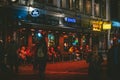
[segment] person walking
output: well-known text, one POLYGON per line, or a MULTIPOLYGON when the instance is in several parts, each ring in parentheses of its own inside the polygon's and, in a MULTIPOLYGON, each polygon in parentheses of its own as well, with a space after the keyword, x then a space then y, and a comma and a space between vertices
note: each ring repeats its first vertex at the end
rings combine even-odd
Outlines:
POLYGON ((38 65, 39 74, 40 78, 40 80, 45 80, 45 73, 47 61, 48 55, 47 51, 48 53, 47 45, 45 39, 45 38, 42 34, 42 38, 41 36, 40 38, 36 44, 36 48, 35 51, 36 49, 35 54, 35 58, 34 56, 35 60, 34 58, 35 62, 37 62, 37 65, 35 64, 37 66, 38 65))
POLYGON ((120 80, 120 43, 118 43, 117 39, 113 41, 113 45, 112 46, 108 51, 107 63, 108 75, 108 80, 120 80))

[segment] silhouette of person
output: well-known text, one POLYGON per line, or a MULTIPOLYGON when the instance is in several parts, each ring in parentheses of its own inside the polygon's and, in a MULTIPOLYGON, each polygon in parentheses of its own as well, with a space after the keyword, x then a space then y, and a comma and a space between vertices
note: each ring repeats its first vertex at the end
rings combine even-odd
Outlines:
POLYGON ((37 62, 38 66, 39 73, 40 79, 41 80, 45 80, 45 72, 47 61, 48 56, 47 51, 48 53, 47 45, 45 39, 45 38, 42 34, 42 38, 41 36, 40 38, 36 44, 35 58, 34 56, 35 59, 36 57, 35 62, 37 62), (41 51, 40 52, 40 50, 41 50, 41 51))
POLYGON ((11 38, 9 38, 9 42, 7 44, 5 49, 7 56, 7 62, 10 67, 11 71, 14 71, 14 67, 15 68, 15 72, 18 72, 18 53, 17 55, 18 46, 16 42, 16 41, 11 38))
POLYGON ((108 51, 107 63, 108 75, 109 80, 119 80, 120 78, 120 73, 119 75, 120 71, 120 43, 118 43, 117 39, 113 41, 113 45, 112 46, 108 51))
POLYGON ((2 40, 0 40, 0 70, 1 70, 4 63, 4 48, 2 40))

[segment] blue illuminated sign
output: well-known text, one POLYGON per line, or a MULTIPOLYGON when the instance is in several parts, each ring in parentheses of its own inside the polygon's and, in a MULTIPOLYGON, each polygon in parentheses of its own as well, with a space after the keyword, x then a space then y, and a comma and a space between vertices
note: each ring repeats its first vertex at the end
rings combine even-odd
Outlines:
POLYGON ((67 22, 72 23, 76 23, 76 19, 74 18, 65 17, 64 20, 67 22))
POLYGON ((120 27, 120 22, 114 21, 112 21, 112 26, 115 27, 120 27))
POLYGON ((37 9, 36 9, 32 11, 31 14, 32 17, 36 17, 40 16, 40 11, 37 9))

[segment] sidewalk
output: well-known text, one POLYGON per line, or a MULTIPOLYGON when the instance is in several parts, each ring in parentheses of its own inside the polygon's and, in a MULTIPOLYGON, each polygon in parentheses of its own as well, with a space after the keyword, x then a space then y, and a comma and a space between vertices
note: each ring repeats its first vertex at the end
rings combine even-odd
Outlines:
MULTIPOLYGON (((69 61, 65 62, 49 63, 47 64, 46 71, 46 80, 71 80, 69 79, 73 80, 75 77, 76 79, 77 80, 81 79, 85 80, 88 80, 88 62, 87 64, 85 60, 80 60, 82 61, 71 61, 71 62, 69 61), (72 77, 73 79, 71 79, 72 77)), ((13 76, 18 78, 15 79, 24 80, 34 80, 38 78, 38 71, 34 71, 33 68, 32 64, 28 64, 30 65, 23 65, 19 66, 19 72, 17 74, 11 75, 13 74, 8 74, 10 75, 6 77, 5 74, 4 77, 3 75, 4 79, 5 80, 5 78, 7 78, 6 80, 12 80, 12 78, 13 76)), ((104 68, 102 75, 102 80, 107 80, 106 71, 106 62, 105 62, 101 65, 103 65, 103 70, 104 68)), ((1 76, 0 79, 1 80, 1 76)))
MULTIPOLYGON (((46 73, 49 74, 55 73, 59 74, 62 73, 60 74, 65 73, 69 73, 73 74, 71 73, 82 74, 87 75, 87 71, 88 65, 85 60, 80 60, 82 61, 75 61, 71 62, 73 61, 69 62, 70 61, 66 62, 62 62, 52 63, 48 63, 46 69, 46 73)), ((34 72, 33 67, 30 63, 30 65, 22 65, 19 67, 19 71, 18 75, 31 75, 39 73, 37 72, 39 71, 35 71, 34 72)))

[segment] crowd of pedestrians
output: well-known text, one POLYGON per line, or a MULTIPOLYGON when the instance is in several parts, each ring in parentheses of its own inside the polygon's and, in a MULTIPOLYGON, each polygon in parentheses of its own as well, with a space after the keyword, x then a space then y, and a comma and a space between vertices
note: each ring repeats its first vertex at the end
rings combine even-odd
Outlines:
MULTIPOLYGON (((16 73, 19 72, 19 66, 22 64, 33 64, 33 70, 38 70, 39 72, 40 79, 44 80, 45 78, 45 73, 47 62, 49 59, 49 58, 53 61, 54 59, 54 61, 60 58, 60 60, 62 60, 62 56, 60 51, 60 47, 58 45, 57 49, 51 47, 48 49, 44 35, 41 35, 43 36, 38 39, 37 38, 35 45, 31 48, 23 46, 25 45, 19 46, 17 43, 12 37, 8 37, 7 42, 5 46, 4 45, 2 40, 0 40, 0 71, 6 72, 5 71, 5 67, 7 71, 9 69, 11 71, 16 73), (6 58, 6 63, 5 60, 5 55, 7 55, 6 58), (56 53, 57 51, 57 55, 56 53)), ((81 48, 78 49, 78 47, 71 46, 68 51, 69 59, 69 60, 73 60, 77 59, 79 60, 83 58, 83 60, 84 58, 89 65, 88 70, 88 72, 89 80, 101 80, 102 68, 101 64, 103 63, 103 59, 102 54, 98 52, 98 50, 97 45, 94 45, 91 51, 87 46, 88 50, 85 50, 84 53, 84 57, 82 56, 81 58, 80 50, 81 48), (88 51, 89 53, 86 52, 88 51), (88 54, 85 54, 86 53, 88 54)), ((107 55, 107 72, 108 80, 119 80, 120 64, 120 42, 119 44, 117 40, 114 40, 113 43, 112 47, 108 50, 107 55)))
POLYGON ((111 48, 109 49, 108 54, 107 62, 108 62, 107 66, 108 72, 108 76, 109 80, 120 80, 120 42, 119 44, 117 39, 116 38, 113 42, 113 44, 111 48))
POLYGON ((12 73, 18 73, 19 71, 19 66, 23 64, 33 64, 34 69, 33 69, 34 71, 36 67, 37 69, 38 67, 39 73, 40 80, 42 79, 43 80, 45 79, 45 72, 47 61, 47 46, 46 41, 44 37, 45 36, 43 36, 38 39, 37 38, 36 44, 35 44, 33 49, 32 50, 31 52, 30 48, 26 48, 24 45, 20 46, 17 43, 13 38, 14 37, 9 36, 11 37, 8 37, 6 45, 4 46, 2 41, 0 39, 0 72, 3 72, 1 73, 6 72, 8 76, 9 75, 12 73), (6 57, 4 56, 7 55, 6 57), (7 73, 10 72, 9 74, 7 73))

